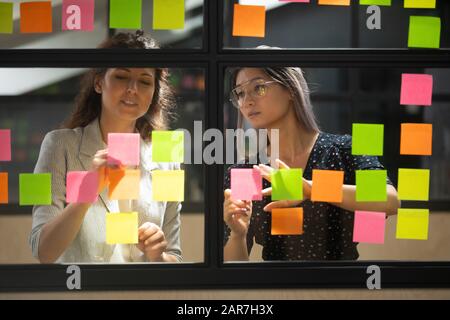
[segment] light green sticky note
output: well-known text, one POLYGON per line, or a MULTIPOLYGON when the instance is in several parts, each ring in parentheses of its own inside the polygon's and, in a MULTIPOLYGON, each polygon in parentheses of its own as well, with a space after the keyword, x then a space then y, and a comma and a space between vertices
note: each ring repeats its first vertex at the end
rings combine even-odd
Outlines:
POLYGON ((110 28, 133 29, 140 29, 142 24, 142 0, 110 0, 110 28))
POLYGON ((382 202, 387 201, 387 170, 356 170, 356 201, 361 202, 382 202))
POLYGON ((185 21, 185 7, 184 0, 153 0, 153 29, 156 30, 160 29, 167 30, 180 29, 184 29, 185 21))
POLYGON ((184 131, 152 131, 152 162, 173 162, 184 163, 184 131))
POLYGON ((398 199, 403 200, 410 200, 429 201, 429 185, 430 169, 398 169, 398 199))
POLYGON ((404 0, 404 8, 426 8, 431 9, 436 7, 436 0, 404 0))
POLYGON ((272 195, 272 200, 303 200, 303 190, 302 169, 280 169, 274 171, 271 173, 272 195))
POLYGON ((429 219, 429 209, 415 209, 399 208, 397 216, 396 239, 407 239, 426 240, 428 239, 429 219))
POLYGON ((391 6, 391 0, 360 0, 360 5, 374 5, 387 6, 391 6))
POLYGON ((42 173, 40 174, 19 174, 19 205, 50 205, 52 201, 51 182, 51 173, 42 173))
POLYGON ((0 33, 12 33, 13 31, 13 3, 10 3, 0 2, 0 33))
POLYGON ((410 16, 409 26, 408 43, 408 47, 415 48, 440 48, 440 42, 441 20, 439 17, 419 16, 410 16))
POLYGON ((352 155, 367 155, 382 156, 383 154, 384 124, 362 124, 354 123, 352 127, 352 155))

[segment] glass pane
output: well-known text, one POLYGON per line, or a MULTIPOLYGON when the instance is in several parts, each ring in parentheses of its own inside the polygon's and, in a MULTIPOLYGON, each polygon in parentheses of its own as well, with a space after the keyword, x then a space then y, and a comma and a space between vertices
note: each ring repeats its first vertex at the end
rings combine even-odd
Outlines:
MULTIPOLYGON (((226 163, 223 189, 231 189, 231 196, 224 192, 224 257, 226 262, 239 261, 379 260, 422 261, 450 260, 449 252, 445 246, 450 220, 450 165, 450 129, 447 112, 450 102, 447 85, 450 73, 448 68, 415 69, 385 68, 370 69, 350 68, 237 68, 226 68, 224 84, 224 127, 228 129, 247 129, 246 151, 259 139, 267 149, 258 147, 258 162, 248 153, 242 162, 226 163), (289 184, 288 178, 273 177, 278 183, 272 184, 265 178, 272 170, 264 167, 252 180, 245 178, 243 169, 253 169, 253 164, 268 163, 267 150, 276 152, 277 138, 264 129, 279 129, 278 156, 291 168, 301 168, 305 180, 299 185, 303 192, 303 199, 291 198, 295 188, 272 201, 270 194, 263 194, 261 201, 257 198, 262 192, 255 181, 263 181, 261 188, 277 188, 278 193, 289 184), (356 170, 373 171, 384 168, 395 191, 384 201, 357 200, 356 170), (406 72, 433 75, 432 106, 400 105, 401 78, 406 72), (432 155, 400 154, 401 127, 403 123, 432 124, 432 155), (383 124, 383 154, 370 156, 370 150, 361 155, 353 154, 356 136, 352 126, 356 124, 383 124), (399 169, 429 169, 430 173, 429 183, 414 185, 415 179, 403 185, 402 192, 413 185, 412 194, 399 196, 400 184, 399 169), (429 209, 429 216, 425 214, 423 222, 416 217, 411 221, 417 229, 403 220, 405 215, 398 214, 397 197, 402 199, 400 209, 429 209), (322 182, 314 177, 313 170, 344 171, 343 186, 332 188, 332 175, 322 182), (308 108, 308 95, 320 134, 314 133, 308 108), (429 189, 429 200, 419 200, 415 193, 422 188, 429 189), (345 194, 343 199, 337 200, 330 199, 333 190, 345 194), (274 209, 278 206, 290 210, 282 217, 282 212, 274 209), (309 95, 305 83, 315 87, 309 95), (387 213, 387 220, 382 215, 371 212, 387 213), (266 135, 271 144, 264 145, 266 135), (244 122, 239 126, 239 114, 244 122), (323 188, 324 195, 316 194, 323 188), (245 191, 239 187, 246 183, 245 191), (255 136, 249 134, 256 129, 255 136), (361 211, 372 213, 364 215, 361 211)), ((377 190, 384 191, 385 177, 378 188, 374 179, 364 188, 373 196, 377 190)), ((364 147, 371 147, 376 141, 371 132, 362 138, 364 147)), ((413 144, 418 144, 423 136, 413 137, 413 144)), ((238 154, 237 145, 231 145, 238 154)), ((425 144, 431 142, 425 138, 425 144)))
MULTIPOLYGON (((88 69, 54 68, 2 68, 0 72, 0 79, 7 79, 0 86, 0 129, 11 130, 11 161, 0 161, 0 172, 8 173, 8 203, 0 204, 0 232, 2 239, 0 263, 38 263, 32 254, 28 239, 32 229, 32 205, 21 205, 19 174, 34 172, 44 137, 52 130, 60 129, 64 121, 70 117, 76 105, 75 98, 86 81, 82 80, 88 69)), ((145 182, 141 183, 140 199, 131 201, 128 206, 111 199, 107 192, 90 206, 77 237, 56 262, 118 263, 129 262, 148 262, 153 260, 143 255, 137 245, 105 244, 105 222, 103 218, 93 224, 92 216, 104 217, 105 212, 126 212, 130 210, 138 212, 138 226, 150 221, 162 229, 168 242, 167 253, 178 256, 178 240, 183 262, 204 262, 204 166, 186 160, 181 165, 185 178, 169 184, 162 178, 158 183, 150 181, 151 189, 145 182), (158 190, 178 190, 184 198, 179 209, 174 200, 169 201, 170 195, 163 195, 158 199, 152 200, 158 190), (93 257, 94 250, 102 251, 93 257), (79 251, 73 249, 80 245, 79 251)), ((168 123, 168 130, 184 129, 193 137, 194 123, 203 123, 205 115, 205 94, 204 70, 197 68, 169 68, 168 83, 174 98, 165 107, 174 107, 168 123)), ((139 71, 152 72, 152 68, 125 69, 109 68, 105 82, 115 86, 113 91, 105 91, 101 94, 110 98, 102 102, 102 112, 107 113, 105 106, 114 106, 108 110, 121 110, 114 116, 119 120, 127 119, 123 105, 113 103, 123 99, 145 101, 143 91, 151 80, 139 71), (132 89, 121 91, 124 81, 138 89, 133 93, 132 89)), ((87 143, 87 150, 94 152, 82 160, 85 143, 80 142, 80 151, 67 150, 61 155, 55 154, 49 161, 48 168, 54 168, 53 175, 61 168, 60 181, 66 191, 66 171, 87 171, 96 150, 90 148, 97 140, 87 143), (51 163, 59 163, 59 169, 51 163)), ((154 161, 148 140, 148 149, 141 149, 140 166, 127 168, 140 168, 142 182, 157 170, 177 169, 175 165, 154 161)), ((53 197, 58 191, 60 204, 67 208, 65 191, 59 191, 53 182, 52 189, 53 197)), ((62 210, 48 209, 57 216, 62 210)), ((192 153, 191 149, 186 149, 185 158, 192 153)), ((167 93, 161 91, 159 96, 170 97, 167 93)), ((163 119, 153 115, 152 121, 163 119)), ((41 214, 49 207, 43 205, 41 214)), ((81 138, 81 131, 74 129, 81 138)), ((185 143, 189 138, 185 133, 185 143)), ((37 228, 36 218, 33 227, 37 228)))
MULTIPOLYGON (((14 2, 13 11, 13 28, 11 33, 2 33, 0 30, 0 49, 47 49, 54 48, 58 49, 91 48, 96 48, 100 42, 106 39, 109 35, 120 32, 134 32, 137 28, 127 29, 116 29, 110 28, 110 9, 108 0, 96 0, 93 18, 93 28, 89 31, 75 31, 62 29, 62 17, 63 11, 62 0, 54 0, 52 3, 51 13, 52 31, 48 33, 21 33, 21 16, 19 3, 14 2)), ((144 32, 154 38, 162 48, 185 49, 198 49, 202 48, 203 26, 203 6, 204 0, 186 0, 184 3, 184 27, 172 26, 173 30, 167 30, 155 29, 153 25, 153 1, 142 1, 141 16, 137 15, 135 21, 141 19, 141 27, 144 32)), ((171 26, 159 26, 162 28, 171 28, 171 26)), ((82 7, 81 16, 86 12, 82 7)), ((130 6, 128 13, 134 12, 130 6)))
POLYGON ((281 2, 277 0, 224 0, 224 26, 223 45, 225 49, 242 48, 248 48, 253 49, 261 45, 290 49, 312 49, 353 48, 408 48, 409 16, 427 16, 440 17, 441 21, 440 40, 440 48, 450 48, 450 14, 448 1, 437 1, 436 9, 403 9, 403 1, 392 1, 392 5, 388 7, 378 5, 379 11, 367 13, 368 5, 359 5, 359 1, 351 1, 351 6, 319 5, 316 0, 309 3, 291 2, 281 2), (243 14, 243 19, 239 20, 234 5, 255 6, 263 6, 266 12, 252 18, 250 13, 243 14), (233 34, 234 23, 247 31, 240 32, 236 29, 233 34), (253 21, 246 26, 254 30, 245 29, 246 21, 253 21), (376 23, 376 30, 371 26, 376 23), (256 31, 256 26, 261 26, 256 31))

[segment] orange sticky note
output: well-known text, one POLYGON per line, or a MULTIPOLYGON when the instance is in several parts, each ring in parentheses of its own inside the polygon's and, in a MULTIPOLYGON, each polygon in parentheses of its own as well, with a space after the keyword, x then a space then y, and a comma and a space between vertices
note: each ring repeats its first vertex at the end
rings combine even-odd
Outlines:
POLYGON ((401 130, 400 154, 405 155, 432 155, 432 124, 420 123, 401 123, 401 130))
POLYGON ((344 172, 335 170, 320 170, 314 169, 312 176, 312 183, 311 200, 316 201, 331 202, 338 203, 342 202, 343 195, 342 191, 344 176, 344 172))
POLYGON ((109 198, 114 200, 139 199, 140 170, 132 170, 112 169, 108 169, 109 189, 109 198))
POLYGON ((48 33, 52 32, 52 7, 50 1, 42 1, 40 2, 26 2, 20 4, 20 33, 48 33))
POLYGON ((232 35, 235 36, 261 37, 265 37, 265 18, 266 14, 265 10, 265 6, 243 5, 235 4, 234 7, 233 28, 232 35))
POLYGON ((6 172, 0 172, 0 203, 3 204, 7 204, 8 202, 8 173, 6 172))
POLYGON ((346 6, 350 6, 350 0, 319 0, 318 3, 320 5, 333 5, 346 6))
POLYGON ((299 235, 303 234, 303 208, 276 208, 272 210, 272 214, 271 235, 299 235))

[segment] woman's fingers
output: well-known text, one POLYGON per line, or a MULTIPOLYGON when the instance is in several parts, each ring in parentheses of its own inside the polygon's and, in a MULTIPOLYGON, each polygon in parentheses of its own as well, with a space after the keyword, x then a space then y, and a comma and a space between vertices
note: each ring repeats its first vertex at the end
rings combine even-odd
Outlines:
POLYGON ((275 201, 270 203, 263 208, 263 210, 268 212, 274 210, 272 209, 281 208, 289 208, 298 206, 301 202, 302 201, 286 200, 282 200, 278 201, 275 201))
POLYGON ((272 193, 272 187, 268 187, 270 188, 266 188, 262 190, 262 195, 265 196, 270 196, 272 193))
POLYGON ((276 163, 277 163, 280 169, 289 169, 289 166, 282 161, 283 160, 277 159, 276 158, 276 163))

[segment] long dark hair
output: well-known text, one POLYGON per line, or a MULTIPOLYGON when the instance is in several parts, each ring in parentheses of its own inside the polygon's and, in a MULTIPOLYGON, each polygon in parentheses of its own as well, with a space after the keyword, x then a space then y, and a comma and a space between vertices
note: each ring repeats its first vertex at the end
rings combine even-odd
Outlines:
MULTIPOLYGON (((152 101, 147 113, 136 121, 136 128, 144 140, 149 140, 152 130, 162 130, 167 129, 170 121, 173 117, 172 109, 175 107, 175 100, 173 92, 168 80, 169 74, 167 68, 155 68, 155 89, 152 101)), ((80 84, 80 90, 75 99, 75 107, 71 116, 64 122, 63 127, 68 128, 84 127, 101 115, 101 94, 96 92, 94 86, 96 77, 105 75, 107 68, 93 68, 82 77, 80 84)), ((118 48, 137 49, 158 49, 159 47, 156 42, 151 37, 145 36, 143 30, 138 30, 135 34, 129 33, 119 33, 101 43, 97 48, 104 49, 118 48)))

